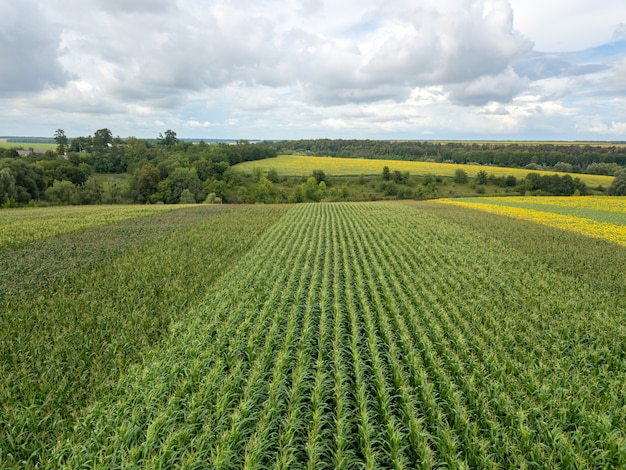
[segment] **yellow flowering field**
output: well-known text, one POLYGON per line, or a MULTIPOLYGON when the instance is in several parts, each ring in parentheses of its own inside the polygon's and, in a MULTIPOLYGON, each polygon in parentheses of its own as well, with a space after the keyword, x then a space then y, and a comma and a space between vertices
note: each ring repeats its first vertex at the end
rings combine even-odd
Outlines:
POLYGON ((622 245, 626 246, 626 198, 610 197, 500 197, 491 198, 441 199, 439 203, 457 205, 520 219, 527 220, 576 232, 592 237, 604 239, 622 245), (589 214, 587 218, 579 214, 589 214))
MULTIPOLYGON (((490 166, 440 163, 431 162, 371 159, 286 155, 282 155, 269 159, 246 162, 235 165, 233 169, 244 172, 252 172, 254 168, 261 168, 266 171, 274 168, 281 176, 309 176, 313 170, 320 169, 332 176, 354 176, 380 174, 385 166, 389 167, 391 171, 407 171, 414 175, 434 174, 439 176, 452 177, 457 169, 463 169, 471 177, 475 177, 478 172, 483 170, 496 176, 514 176, 518 178, 524 178, 530 171, 545 175, 551 175, 556 173, 552 171, 540 171, 490 166)), ((572 178, 578 177, 590 187, 596 187, 600 185, 608 187, 613 180, 613 176, 578 174, 571 174, 572 178)))
POLYGON ((18 247, 45 238, 85 229, 95 226, 112 224, 121 221, 150 215, 154 213, 179 209, 186 206, 158 205, 130 205, 126 206, 77 206, 34 208, 6 209, 0 211, 0 249, 6 247, 18 247))
POLYGON ((527 203, 574 208, 589 209, 604 211, 626 213, 626 202, 625 198, 617 196, 612 197, 608 196, 597 197, 575 196, 570 197, 554 196, 544 196, 540 197, 534 196, 527 196, 523 197, 494 197, 489 199, 493 201, 504 202, 527 203))

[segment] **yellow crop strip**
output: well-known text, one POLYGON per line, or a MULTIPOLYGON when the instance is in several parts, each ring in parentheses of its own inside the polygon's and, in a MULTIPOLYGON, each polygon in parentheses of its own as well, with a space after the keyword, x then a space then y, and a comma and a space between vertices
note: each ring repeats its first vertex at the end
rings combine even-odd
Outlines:
MULTIPOLYGON (((626 226, 601 222, 586 218, 578 217, 571 215, 556 214, 551 212, 477 202, 461 201, 450 199, 437 201, 446 204, 452 204, 524 220, 535 222, 554 227, 579 233, 588 236, 607 240, 621 245, 626 246, 626 226)), ((539 203, 542 198, 526 198, 535 203, 539 203)), ((581 203, 578 198, 572 198, 572 203, 581 203)), ((525 198, 510 198, 507 200, 516 200, 520 201, 525 198)), ((551 202, 545 201, 545 205, 551 202)))
POLYGON ((586 196, 558 197, 544 197, 528 196, 526 197, 496 197, 490 198, 490 201, 525 203, 564 207, 580 208, 622 213, 626 213, 626 198, 620 197, 590 197, 586 196))
MULTIPOLYGON (((524 169, 490 166, 413 161, 349 158, 340 158, 312 156, 283 155, 269 159, 239 163, 233 167, 237 171, 252 172, 255 167, 267 171, 274 168, 281 176, 309 176, 313 170, 321 169, 331 176, 353 176, 381 174, 384 167, 389 167, 391 171, 407 171, 413 175, 423 175, 430 174, 447 177, 453 177, 457 169, 462 169, 471 177, 475 177, 480 170, 496 176, 514 176, 521 179, 527 176, 530 172, 542 175, 554 175, 555 171, 540 171, 524 169)), ((579 174, 569 174, 574 178, 579 178, 591 187, 603 186, 608 187, 613 180, 613 176, 579 174)), ((562 176, 567 173, 557 173, 562 176)))

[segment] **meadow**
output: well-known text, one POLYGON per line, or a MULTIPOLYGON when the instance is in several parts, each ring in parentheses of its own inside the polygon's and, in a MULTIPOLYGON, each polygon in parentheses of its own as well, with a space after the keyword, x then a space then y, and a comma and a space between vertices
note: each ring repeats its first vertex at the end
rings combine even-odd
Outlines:
MULTIPOLYGON (((328 203, 273 206, 197 206, 136 216, 34 239, 20 246, 0 246, 0 349, 2 382, 9 385, 0 392, 0 461, 3 467, 82 468, 617 468, 626 466, 626 298, 626 246, 587 233, 451 203, 405 201, 370 203, 328 203)), ((619 199, 587 198, 572 204, 572 211, 591 208, 622 216, 619 199)), ((564 199, 552 201, 519 201, 517 209, 534 211, 523 204, 567 209, 564 199)))
POLYGON ((53 143, 23 142, 10 142, 5 138, 0 138, 0 147, 3 148, 34 149, 35 150, 54 150, 57 148, 57 144, 53 143))
MULTIPOLYGON (((440 163, 419 161, 383 160, 350 158, 339 158, 291 155, 280 155, 274 158, 241 163, 234 166, 233 170, 252 173, 256 167, 268 171, 273 168, 280 176, 308 176, 315 170, 322 170, 332 176, 380 175, 386 165, 392 171, 406 171, 413 175, 425 175, 429 174, 446 177, 453 177, 457 169, 463 169, 472 179, 480 170, 496 176, 514 176, 520 179, 526 177, 531 170, 514 168, 461 164, 440 163)), ((590 187, 608 187, 613 180, 613 176, 579 174, 571 173, 572 178, 579 178, 590 187)), ((533 171, 542 175, 554 175, 555 171, 533 171)))

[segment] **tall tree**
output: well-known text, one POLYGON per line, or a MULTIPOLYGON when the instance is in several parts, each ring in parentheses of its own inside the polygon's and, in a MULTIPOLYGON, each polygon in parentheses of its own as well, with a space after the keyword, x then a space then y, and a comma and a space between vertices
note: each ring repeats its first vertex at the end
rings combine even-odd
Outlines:
POLYGON ((170 129, 165 131, 165 137, 160 132, 158 137, 157 142, 161 145, 168 148, 179 143, 176 132, 170 129))
POLYGON ((107 128, 97 130, 94 134, 93 139, 93 146, 96 151, 100 150, 104 150, 106 148, 111 144, 112 146, 113 139, 112 132, 107 128))
POLYGON ((66 148, 68 144, 68 139, 63 129, 57 129, 54 134, 54 138, 57 144, 57 152, 60 156, 61 155, 65 154, 66 148))

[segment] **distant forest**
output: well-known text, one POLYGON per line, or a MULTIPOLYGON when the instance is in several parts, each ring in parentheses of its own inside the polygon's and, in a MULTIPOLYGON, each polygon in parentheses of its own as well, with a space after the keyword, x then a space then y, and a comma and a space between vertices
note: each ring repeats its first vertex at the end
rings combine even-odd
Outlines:
POLYGON ((480 143, 458 142, 361 140, 343 140, 317 139, 315 140, 289 140, 273 142, 273 146, 279 155, 288 153, 345 158, 356 158, 444 162, 464 164, 471 163, 517 168, 544 169, 566 172, 613 175, 626 165, 626 145, 604 145, 533 143, 480 143))
POLYGON ((272 203, 328 200, 419 199, 438 197, 445 190, 448 196, 485 194, 496 191, 512 194, 551 194, 556 195, 589 194, 589 190, 616 195, 626 195, 626 146, 616 145, 491 143, 357 140, 331 140, 327 139, 288 141, 194 143, 177 138, 176 132, 169 130, 154 139, 120 138, 104 127, 88 136, 68 138, 62 129, 58 129, 53 140, 57 145, 44 151, 24 153, 23 148, 30 144, 51 143, 35 138, 25 145, 0 147, 0 207, 5 208, 28 205, 150 203, 272 203), (238 163, 272 158, 280 154, 292 154, 377 159, 427 161, 485 165, 475 180, 459 174, 454 188, 444 188, 449 181, 435 175, 411 176, 397 172, 354 180, 327 178, 321 170, 307 178, 282 178, 274 171, 265 175, 260 171, 250 176, 230 168, 238 163), (610 187, 587 188, 580 180, 569 175, 538 176, 535 172, 520 180, 513 177, 490 178, 488 166, 495 166, 616 176, 610 187))

